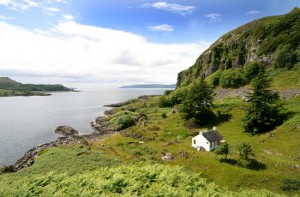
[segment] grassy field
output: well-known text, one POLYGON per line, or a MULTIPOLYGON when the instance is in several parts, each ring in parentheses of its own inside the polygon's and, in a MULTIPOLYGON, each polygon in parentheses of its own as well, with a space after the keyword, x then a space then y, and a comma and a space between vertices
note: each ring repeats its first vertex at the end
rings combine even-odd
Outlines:
POLYGON ((285 107, 292 115, 285 123, 269 133, 253 136, 243 132, 242 119, 245 113, 244 108, 246 104, 239 98, 231 97, 215 102, 215 112, 226 114, 227 119, 220 119, 206 128, 195 128, 191 130, 187 129, 180 113, 176 109, 168 108, 159 108, 157 104, 160 97, 150 97, 146 99, 136 99, 124 106, 114 109, 118 111, 131 109, 136 114, 146 114, 147 118, 138 121, 136 125, 115 134, 99 138, 89 142, 91 150, 87 151, 85 147, 78 145, 46 149, 40 155, 33 166, 12 174, 4 174, 0 177, 9 180, 25 177, 31 174, 44 175, 50 171, 61 173, 66 173, 71 176, 83 173, 88 173, 103 167, 123 165, 131 165, 136 162, 159 163, 168 166, 181 166, 190 172, 200 174, 200 176, 214 182, 219 185, 233 191, 239 191, 243 189, 253 189, 257 190, 264 189, 280 194, 297 195, 300 191, 285 191, 281 189, 286 179, 300 181, 300 170, 295 166, 299 165, 300 137, 300 131, 297 127, 300 123, 300 97, 298 96, 285 102, 285 107), (222 156, 217 156, 212 152, 199 152, 191 147, 191 138, 203 129, 210 129, 215 125, 230 147, 229 159, 224 161, 222 156), (244 142, 251 145, 255 153, 254 163, 248 165, 238 160, 236 145, 244 142), (173 155, 174 161, 162 161, 161 157, 168 152, 173 155), (166 114, 165 119, 162 114, 166 114))

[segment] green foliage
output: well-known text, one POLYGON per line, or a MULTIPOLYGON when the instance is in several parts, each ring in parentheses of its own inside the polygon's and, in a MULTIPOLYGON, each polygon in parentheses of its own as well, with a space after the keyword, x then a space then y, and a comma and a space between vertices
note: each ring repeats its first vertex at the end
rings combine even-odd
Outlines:
POLYGON ((261 67, 259 63, 254 61, 252 62, 251 62, 244 67, 243 72, 244 77, 247 84, 251 82, 253 78, 254 79, 257 76, 261 69, 261 67))
POLYGON ((170 91, 166 91, 165 94, 162 95, 159 100, 158 106, 162 108, 165 107, 171 107, 177 104, 179 104, 181 103, 185 100, 187 92, 188 92, 188 88, 186 87, 182 88, 179 88, 174 91, 168 92, 170 91))
POLYGON ((88 196, 86 197, 95 196, 205 196, 209 194, 211 196, 262 196, 277 196, 267 191, 257 191, 245 190, 238 192, 232 192, 220 187, 213 183, 207 181, 206 179, 202 178, 200 174, 188 172, 182 168, 177 166, 166 166, 159 164, 154 164, 138 163, 138 164, 115 167, 100 168, 94 171, 81 174, 77 174, 70 176, 65 173, 60 173, 50 172, 44 175, 27 175, 11 181, 9 176, 0 177, 0 196, 88 196))
POLYGON ((251 158, 249 157, 254 157, 254 155, 255 155, 253 150, 251 146, 249 144, 245 143, 240 143, 242 144, 238 144, 237 147, 238 152, 239 156, 239 159, 242 159, 247 161, 251 158))
POLYGON ((162 118, 165 118, 163 119, 167 118, 167 114, 165 113, 166 112, 162 113, 161 117, 162 115, 162 118))
POLYGON ((300 180, 288 179, 284 179, 282 184, 280 188, 284 191, 296 191, 300 189, 300 180))
POLYGON ((283 45, 279 46, 277 50, 275 51, 273 64, 275 68, 285 68, 289 69, 292 68, 297 61, 297 52, 293 50, 292 49, 290 45, 283 45))
POLYGON ((183 103, 182 110, 184 114, 184 118, 187 120, 194 118, 197 124, 202 125, 206 124, 211 120, 214 115, 212 111, 213 105, 213 91, 203 79, 200 80, 195 82, 188 93, 186 99, 183 103))
POLYGON ((219 70, 213 74, 212 80, 212 84, 214 87, 219 86, 220 82, 220 79, 222 75, 222 71, 220 70, 219 70))
POLYGON ((246 84, 245 81, 243 74, 243 70, 240 68, 236 68, 238 69, 231 69, 223 71, 222 75, 221 75, 219 83, 220 83, 221 87, 226 88, 237 88, 242 86, 246 84))
POLYGON ((2 88, 2 91, 5 90, 3 94, 1 94, 0 95, 1 96, 20 96, 18 95, 24 96, 41 95, 41 93, 34 93, 36 92, 40 92, 59 91, 72 91, 72 89, 67 88, 62 85, 57 84, 53 85, 49 85, 41 84, 37 85, 33 84, 23 84, 10 79, 6 77, 0 77, 0 91, 2 88))
POLYGON ((227 159, 227 155, 229 154, 229 145, 226 143, 220 145, 214 150, 216 151, 214 151, 216 155, 225 155, 225 159, 227 159))
POLYGON ((250 99, 249 104, 246 109, 247 113, 244 119, 244 125, 245 131, 250 133, 255 134, 266 132, 271 130, 282 123, 283 119, 280 111, 282 106, 280 102, 279 94, 270 91, 269 89, 271 81, 267 77, 263 69, 258 75, 253 82, 253 87, 252 91, 253 91, 249 97, 250 99))
MULTIPOLYGON (((278 16, 267 17, 253 21, 235 29, 222 36, 203 53, 198 58, 195 64, 188 69, 181 72, 178 76, 177 86, 182 87, 187 86, 200 77, 205 76, 207 77, 207 71, 211 71, 216 72, 224 70, 240 68, 247 66, 249 60, 254 61, 261 62, 264 67, 268 68, 272 67, 276 70, 285 70, 295 68, 300 61, 300 21, 299 19, 300 9, 295 7, 291 12, 284 15, 278 16)), ((250 82, 248 77, 246 83, 240 84, 239 80, 241 79, 238 75, 231 75, 236 79, 227 82, 223 81, 225 85, 219 84, 223 87, 231 87, 235 88, 246 84, 250 82)), ((213 84, 217 84, 218 76, 213 84)), ((295 86, 300 84, 294 83, 295 86)))
POLYGON ((128 111, 123 111, 113 115, 113 117, 108 121, 113 125, 114 125, 117 130, 122 130, 132 126, 135 125, 135 116, 138 114, 128 111))

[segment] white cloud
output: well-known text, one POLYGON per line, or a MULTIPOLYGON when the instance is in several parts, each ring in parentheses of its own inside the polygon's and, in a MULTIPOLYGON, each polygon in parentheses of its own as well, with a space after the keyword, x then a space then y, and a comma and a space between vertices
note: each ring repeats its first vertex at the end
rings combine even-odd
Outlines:
POLYGON ((254 15, 262 13, 260 12, 262 11, 253 10, 248 12, 247 11, 246 15, 254 15))
POLYGON ((221 21, 221 15, 219 14, 213 13, 209 13, 211 14, 203 15, 210 20, 208 21, 212 23, 216 23, 220 21, 221 21))
POLYGON ((152 31, 159 31, 166 32, 170 32, 174 31, 174 27, 170 25, 166 24, 164 24, 162 25, 152 26, 148 26, 148 30, 149 29, 152 31))
POLYGON ((14 26, 4 22, 0 22, 0 52, 1 56, 0 69, 0 76, 12 76, 36 78, 38 83, 49 82, 61 83, 65 84, 79 82, 96 82, 103 85, 111 85, 112 82, 116 85, 136 83, 175 83, 178 72, 192 65, 201 52, 208 47, 208 43, 204 42, 194 43, 172 44, 165 44, 151 43, 141 36, 127 32, 78 24, 73 21, 63 21, 56 25, 55 28, 48 32, 35 30, 31 31, 14 26))
POLYGON ((152 8, 164 10, 179 14, 185 16, 185 15, 189 15, 193 13, 196 9, 196 7, 194 6, 187 6, 179 4, 173 4, 165 2, 157 2, 155 3, 150 4, 148 3, 143 5, 142 7, 152 8))
POLYGON ((53 7, 43 7, 43 9, 45 12, 46 13, 49 15, 51 15, 51 16, 60 11, 60 9, 53 7))
POLYGON ((18 11, 26 10, 32 7, 39 7, 40 4, 30 0, 24 0, 20 1, 16 0, 0 0, 0 5, 6 6, 8 8, 14 10, 20 10, 18 11))
POLYGON ((0 15, 0 20, 12 20, 16 18, 13 17, 7 17, 9 16, 0 15))
POLYGON ((75 17, 71 15, 66 14, 61 16, 64 18, 62 19, 67 20, 74 20, 75 18, 75 17))

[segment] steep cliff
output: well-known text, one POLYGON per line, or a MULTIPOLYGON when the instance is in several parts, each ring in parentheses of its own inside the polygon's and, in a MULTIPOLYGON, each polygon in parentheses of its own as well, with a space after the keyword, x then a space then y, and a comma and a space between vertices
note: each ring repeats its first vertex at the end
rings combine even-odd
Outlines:
POLYGON ((194 65, 178 74, 177 87, 181 87, 186 86, 200 77, 207 77, 218 71, 220 77, 225 70, 234 70, 243 68, 254 62, 264 67, 278 69, 291 69, 299 66, 300 56, 300 8, 295 8, 289 13, 284 15, 267 17, 253 21, 225 34, 221 37, 199 56, 194 65))

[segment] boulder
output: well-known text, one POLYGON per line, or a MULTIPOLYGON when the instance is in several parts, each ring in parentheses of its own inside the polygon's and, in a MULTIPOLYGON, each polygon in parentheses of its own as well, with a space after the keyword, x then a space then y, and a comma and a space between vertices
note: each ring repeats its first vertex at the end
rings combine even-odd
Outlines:
POLYGON ((54 133, 59 134, 65 136, 71 136, 78 135, 78 131, 73 128, 69 126, 58 126, 54 131, 54 133))

